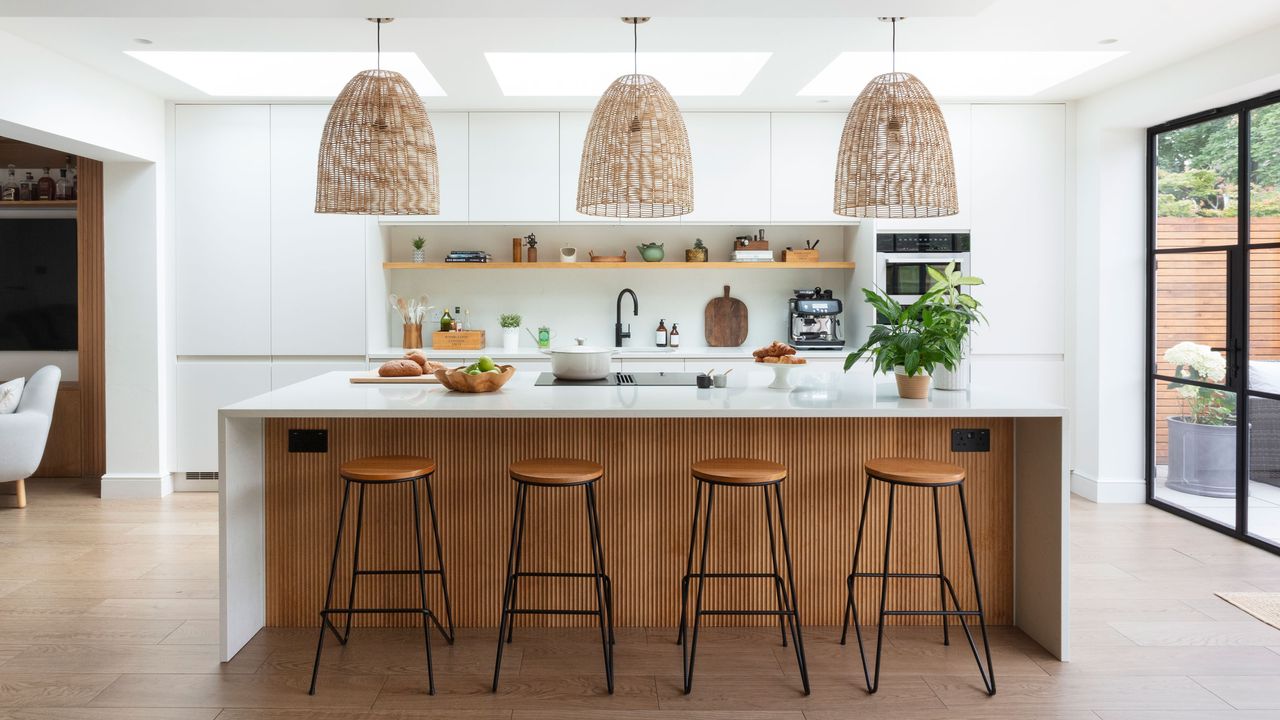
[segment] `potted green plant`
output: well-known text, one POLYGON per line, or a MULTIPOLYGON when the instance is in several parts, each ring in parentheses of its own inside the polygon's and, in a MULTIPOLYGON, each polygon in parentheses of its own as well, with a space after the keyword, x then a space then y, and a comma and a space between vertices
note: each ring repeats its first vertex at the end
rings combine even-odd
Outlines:
MULTIPOLYGON (((1236 474, 1236 395, 1230 391, 1186 383, 1171 382, 1166 386, 1176 394, 1182 405, 1182 414, 1168 417, 1168 468, 1167 487, 1183 492, 1212 497, 1230 498, 1235 496, 1236 474)), ((1164 360, 1174 366, 1174 377, 1200 382, 1218 384, 1224 380, 1226 373, 1226 359, 1208 346, 1190 342, 1179 342, 1164 352, 1164 360)))
POLYGON ((506 352, 517 352, 519 344, 519 332, 522 322, 522 316, 518 314, 501 314, 499 320, 500 325, 503 330, 503 350, 506 352))
POLYGON ((421 236, 417 236, 412 242, 413 249, 413 263, 421 263, 425 262, 425 254, 424 252, 425 238, 421 236))
POLYGON ((942 327, 960 346, 960 356, 952 363, 945 361, 932 372, 934 387, 941 390, 966 390, 969 386, 971 371, 969 361, 970 337, 973 327, 987 320, 980 310, 981 303, 963 289, 984 284, 981 278, 963 275, 952 262, 940 271, 931 266, 925 266, 932 281, 930 306, 943 317, 942 327))
POLYGON ((880 291, 863 288, 865 299, 884 319, 884 323, 873 325, 867 342, 847 357, 843 367, 847 371, 864 356, 872 357, 875 373, 894 373, 900 398, 921 399, 928 397, 930 374, 940 365, 955 364, 961 355, 960 343, 954 335, 953 316, 934 305, 937 293, 933 288, 907 307, 880 291))

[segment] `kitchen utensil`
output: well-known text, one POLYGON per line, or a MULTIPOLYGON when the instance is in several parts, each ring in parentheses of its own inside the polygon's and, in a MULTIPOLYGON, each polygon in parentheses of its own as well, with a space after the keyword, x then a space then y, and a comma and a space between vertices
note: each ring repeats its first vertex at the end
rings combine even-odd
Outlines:
POLYGON ((402 322, 407 321, 400 309, 400 300, 396 294, 392 293, 389 297, 389 301, 391 308, 401 315, 402 322))
POLYGON ((663 260, 665 256, 665 251, 662 243, 647 243, 636 246, 643 260, 647 262, 658 262, 663 260))
POLYGON ((591 262, 627 262, 627 254, 625 248, 621 256, 596 256, 593 251, 589 251, 588 254, 591 262))
POLYGON ((438 381, 449 389, 454 391, 468 393, 484 393, 497 391, 515 374, 515 368, 511 365, 500 365, 496 368, 501 371, 497 373, 487 372, 472 375, 465 372, 465 366, 449 369, 437 370, 434 374, 438 381))
POLYGON ((351 376, 348 381, 352 384, 440 384, 440 380, 433 375, 429 374, 405 377, 380 377, 376 369, 362 374, 351 376))
POLYGON ((604 378, 610 371, 610 361, 616 350, 612 348, 598 348, 585 345, 585 338, 577 337, 575 345, 561 347, 542 351, 550 357, 552 372, 557 379, 574 380, 595 380, 604 378))
POLYGON ((397 298, 396 300, 398 309, 404 322, 408 322, 410 317, 408 309, 408 302, 403 298, 397 298))
POLYGON ((740 300, 730 297, 730 286, 725 285, 723 296, 712 299, 706 306, 704 313, 704 334, 707 345, 714 347, 739 347, 745 342, 748 332, 748 307, 740 300))

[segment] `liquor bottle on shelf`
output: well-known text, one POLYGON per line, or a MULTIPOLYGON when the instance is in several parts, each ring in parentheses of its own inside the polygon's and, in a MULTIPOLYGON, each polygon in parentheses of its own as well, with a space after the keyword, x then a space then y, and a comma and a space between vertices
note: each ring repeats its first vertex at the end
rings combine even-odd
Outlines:
POLYGON ((440 320, 440 332, 448 332, 454 330, 454 321, 446 306, 440 320))
POLYGON ((50 173, 50 168, 47 167, 43 169, 43 174, 37 182, 36 193, 36 199, 42 201, 49 201, 55 199, 56 191, 56 184, 50 173))
POLYGON ((660 319, 655 335, 657 347, 668 347, 668 331, 664 319, 660 319))
POLYGON ((453 324, 452 329, 459 332, 464 329, 463 322, 464 314, 460 306, 455 306, 453 317, 453 324))
POLYGON ((4 183, 0 188, 0 200, 5 201, 16 201, 20 199, 20 189, 17 181, 15 165, 9 163, 8 168, 8 175, 4 183))
POLYGON ((35 199, 36 187, 35 189, 36 182, 32 174, 27 172, 24 179, 20 183, 20 200, 27 201, 35 199))
POLYGON ((70 199, 68 195, 69 191, 69 184, 67 176, 67 170, 64 168, 59 171, 60 173, 55 186, 55 200, 65 200, 70 199))

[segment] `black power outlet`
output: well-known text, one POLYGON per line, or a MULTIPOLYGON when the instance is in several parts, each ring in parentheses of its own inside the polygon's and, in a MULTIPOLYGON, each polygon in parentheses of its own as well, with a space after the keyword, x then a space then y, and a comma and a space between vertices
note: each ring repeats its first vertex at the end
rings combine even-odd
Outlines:
POLYGON ((990 429, 980 428, 982 429, 951 429, 951 452, 990 452, 990 429))
POLYGON ((288 453, 326 453, 328 449, 327 436, 327 430, 319 429, 289 429, 288 434, 288 453))

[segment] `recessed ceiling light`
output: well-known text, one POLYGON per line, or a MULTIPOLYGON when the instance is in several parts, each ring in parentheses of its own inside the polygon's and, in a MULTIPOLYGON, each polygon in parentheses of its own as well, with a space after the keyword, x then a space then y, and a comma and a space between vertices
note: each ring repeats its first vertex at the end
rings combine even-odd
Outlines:
MULTIPOLYGON (((1023 51, 947 51, 943 52, 897 52, 897 71, 912 73, 927 85, 936 97, 1008 97, 1033 95, 1125 55, 1124 51, 1023 51)), ((857 95, 870 79, 890 69, 890 54, 886 52, 845 52, 838 56, 797 94, 802 96, 823 95, 846 96, 857 95)))
POLYGON ((149 45, 153 44, 153 41, 147 38, 141 37, 137 37, 132 40, 134 43, 142 45, 149 45))
MULTIPOLYGON (((359 71, 374 68, 378 62, 374 52, 225 52, 203 51, 126 51, 127 55, 158 69, 195 88, 213 96, 335 97, 348 80, 359 71)), ((445 96, 443 90, 414 52, 382 52, 381 67, 403 73, 421 96, 445 96)))
MULTIPOLYGON (((574 53, 493 52, 484 54, 505 96, 598 96, 616 77, 633 72, 633 54, 626 52, 574 53)), ((742 93, 771 56, 770 52, 639 52, 637 67, 640 73, 659 77, 673 96, 736 96, 742 93)))
POLYGON ((1098 41, 1098 44, 1102 45, 1106 45, 1115 44, 1119 40, 1116 38, 1105 38, 1098 41))

